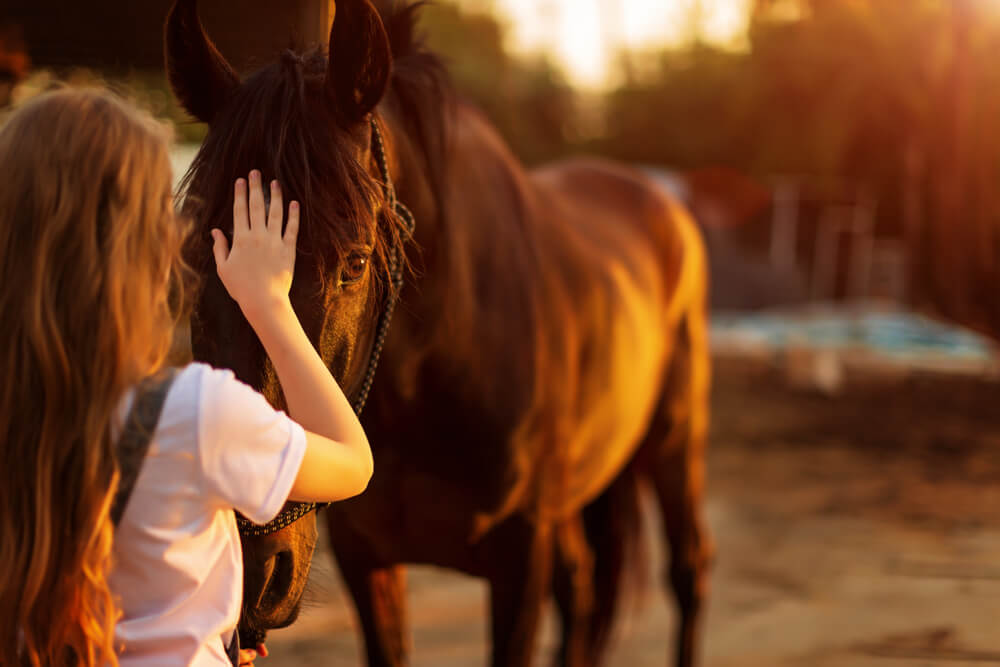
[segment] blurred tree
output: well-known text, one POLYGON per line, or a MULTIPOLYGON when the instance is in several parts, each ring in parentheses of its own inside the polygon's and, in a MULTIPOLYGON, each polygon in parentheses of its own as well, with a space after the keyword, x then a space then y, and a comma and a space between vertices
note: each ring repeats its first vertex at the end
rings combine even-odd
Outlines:
POLYGON ((552 158, 564 152, 575 131, 577 97, 558 69, 545 59, 527 59, 514 57, 506 47, 507 27, 492 14, 476 9, 467 10, 453 4, 435 3, 422 9, 421 20, 431 46, 443 55, 458 90, 486 113, 522 159, 529 163, 535 163, 552 158))
MULTIPOLYGON (((552 62, 513 56, 507 46, 508 27, 494 17, 492 0, 465 0, 461 7, 444 1, 424 7, 421 22, 433 48, 443 54, 459 92, 485 111, 521 158, 532 164, 581 149, 631 161, 664 164, 674 168, 727 167, 761 177, 795 175, 820 193, 863 192, 878 200, 877 234, 904 239, 909 250, 913 301, 1000 337, 1000 299, 995 294, 1000 275, 1000 68, 986 66, 1000 49, 1000 6, 980 0, 752 0, 748 47, 737 51, 714 48, 697 39, 681 50, 620 54, 622 86, 600 98, 575 92, 552 62)), ((151 106, 163 115, 181 117, 159 73, 134 73, 125 84, 145 92, 151 106)), ((181 125, 182 136, 197 140, 201 126, 181 125)))
POLYGON ((688 50, 626 57, 624 85, 607 98, 607 136, 590 148, 620 158, 688 167, 711 164, 729 165, 761 175, 794 174, 829 192, 845 188, 869 193, 879 201, 878 233, 905 239, 911 252, 913 299, 921 304, 1000 338, 1000 302, 994 287, 1000 279, 1000 194, 996 185, 1000 176, 1000 70, 984 66, 1000 46, 1000 22, 996 8, 975 0, 754 0, 748 51, 728 53, 697 44, 688 50))

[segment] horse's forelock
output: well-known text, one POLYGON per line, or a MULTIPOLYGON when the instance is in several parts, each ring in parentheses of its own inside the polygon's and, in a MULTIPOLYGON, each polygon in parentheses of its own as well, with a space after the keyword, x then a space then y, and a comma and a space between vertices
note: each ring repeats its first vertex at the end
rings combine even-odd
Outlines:
MULTIPOLYGON (((322 90, 328 59, 320 48, 303 54, 287 49, 275 62, 250 76, 212 123, 210 133, 184 179, 181 190, 186 196, 185 209, 194 220, 195 232, 188 259, 202 276, 212 269, 210 230, 214 225, 229 228, 233 181, 256 167, 268 178, 277 178, 288 192, 299 198, 303 207, 300 251, 315 258, 323 275, 334 281, 336 266, 326 266, 328 258, 340 258, 358 243, 374 241, 373 266, 384 277, 390 248, 401 240, 405 232, 402 221, 390 213, 387 223, 376 226, 371 212, 383 202, 381 187, 367 165, 356 162, 350 131, 341 127, 322 90)), ((416 36, 417 3, 382 1, 376 3, 388 30, 396 65, 389 92, 409 125, 403 131, 425 157, 426 172, 436 197, 440 199, 443 178, 445 119, 451 92, 441 63, 416 36)))
MULTIPOLYGON (((187 209, 194 219, 198 237, 204 238, 211 226, 229 227, 225 217, 230 215, 233 181, 253 168, 260 169, 266 179, 278 178, 285 192, 301 201, 303 213, 300 248, 318 262, 322 274, 333 279, 337 267, 326 265, 357 245, 374 241, 375 267, 384 267, 388 246, 396 241, 397 229, 375 230, 374 212, 380 204, 381 188, 366 166, 356 159, 356 139, 351 130, 339 126, 322 89, 326 58, 318 51, 302 56, 288 54, 248 78, 213 122, 205 142, 184 180, 188 196, 187 209)), ((208 257, 202 256, 194 267, 203 270, 208 257)), ((211 254, 203 247, 201 255, 211 254)))

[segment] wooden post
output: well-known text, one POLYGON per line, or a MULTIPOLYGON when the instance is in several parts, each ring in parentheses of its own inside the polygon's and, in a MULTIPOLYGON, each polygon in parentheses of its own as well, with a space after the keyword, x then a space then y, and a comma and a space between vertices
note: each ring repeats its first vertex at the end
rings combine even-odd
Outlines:
POLYGON ((839 235, 843 227, 843 220, 845 216, 850 214, 850 210, 842 206, 830 206, 823 211, 817 229, 814 250, 814 258, 811 285, 811 295, 813 300, 818 301, 832 300, 835 296, 837 268, 837 259, 839 247, 839 235))
POLYGON ((885 239, 873 242, 871 275, 867 289, 867 296, 887 300, 897 304, 905 304, 908 297, 908 289, 907 285, 908 271, 907 249, 903 241, 885 239))
POLYGON ((783 179, 776 184, 774 191, 774 205, 771 235, 770 260, 772 265, 777 269, 788 270, 794 269, 797 264, 797 235, 799 204, 799 185, 790 179, 783 179))
POLYGON ((857 199, 850 225, 850 230, 852 237, 850 248, 848 287, 848 296, 852 299, 863 299, 869 296, 873 256, 874 236, 875 204, 868 195, 860 194, 857 199))
POLYGON ((902 215, 903 221, 903 241, 905 245, 907 258, 906 267, 907 272, 906 281, 910 287, 906 296, 917 304, 928 297, 927 237, 925 208, 927 200, 926 195, 926 153, 917 137, 911 137, 903 155, 902 215))
POLYGON ((969 193, 967 178, 970 158, 969 123, 972 94, 969 75, 971 66, 969 38, 974 16, 971 0, 951 0, 952 18, 952 38, 951 69, 944 88, 938 96, 942 109, 938 115, 941 125, 937 128, 941 143, 935 166, 935 201, 932 233, 926 248, 927 259, 923 264, 930 273, 929 280, 935 306, 944 313, 961 320, 969 316, 970 273, 973 269, 970 262, 969 221, 970 207, 966 199, 969 193))

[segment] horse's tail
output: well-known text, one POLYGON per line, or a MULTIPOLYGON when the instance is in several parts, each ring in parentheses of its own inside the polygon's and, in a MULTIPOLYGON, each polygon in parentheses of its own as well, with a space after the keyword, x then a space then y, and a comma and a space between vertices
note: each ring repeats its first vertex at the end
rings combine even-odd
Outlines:
POLYGON ((623 588, 642 590, 648 563, 640 503, 640 493, 638 476, 633 462, 621 472, 617 479, 584 510, 585 529, 594 553, 594 611, 590 646, 602 653, 611 636, 623 588))

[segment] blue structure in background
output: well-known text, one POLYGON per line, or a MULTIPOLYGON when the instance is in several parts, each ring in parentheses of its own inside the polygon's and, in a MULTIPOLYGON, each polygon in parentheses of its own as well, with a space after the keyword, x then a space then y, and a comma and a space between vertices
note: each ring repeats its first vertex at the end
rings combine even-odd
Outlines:
POLYGON ((752 313, 715 313, 712 317, 712 333, 713 343, 782 349, 790 345, 804 345, 817 348, 852 349, 863 348, 867 351, 899 360, 927 356, 958 361, 991 361, 997 357, 997 349, 989 339, 956 326, 940 322, 913 312, 854 308, 812 308, 793 311, 772 311, 752 313))

